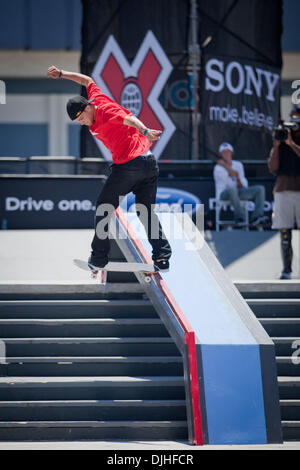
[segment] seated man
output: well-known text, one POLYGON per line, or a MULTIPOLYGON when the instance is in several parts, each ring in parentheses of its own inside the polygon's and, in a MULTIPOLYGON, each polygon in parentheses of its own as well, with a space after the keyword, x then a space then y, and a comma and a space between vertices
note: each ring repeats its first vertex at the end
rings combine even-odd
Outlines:
POLYGON ((240 200, 250 200, 255 202, 255 209, 250 217, 250 225, 255 226, 267 220, 264 216, 265 189, 263 186, 259 185, 248 187, 248 182, 245 176, 243 164, 239 161, 233 159, 234 150, 231 144, 224 142, 219 146, 219 154, 220 158, 214 168, 214 176, 216 191, 216 200, 229 200, 234 209, 234 216, 236 225, 241 226, 245 225, 245 219, 243 210, 240 200))

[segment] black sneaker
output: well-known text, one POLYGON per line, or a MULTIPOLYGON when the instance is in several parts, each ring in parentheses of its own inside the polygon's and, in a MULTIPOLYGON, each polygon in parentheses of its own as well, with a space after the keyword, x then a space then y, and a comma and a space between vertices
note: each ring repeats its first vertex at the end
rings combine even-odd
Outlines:
POLYGON ((105 267, 108 262, 108 260, 106 259, 99 259, 95 258, 91 255, 88 260, 88 265, 92 270, 95 269, 101 269, 105 267))
POLYGON ((159 260, 154 260, 154 266, 155 270, 163 272, 168 272, 169 270, 169 261, 166 259, 161 259, 159 260))

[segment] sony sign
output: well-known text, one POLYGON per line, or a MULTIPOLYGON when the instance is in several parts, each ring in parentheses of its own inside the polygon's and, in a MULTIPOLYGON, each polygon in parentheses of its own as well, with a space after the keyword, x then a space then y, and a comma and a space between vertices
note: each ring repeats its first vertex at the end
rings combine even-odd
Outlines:
POLYGON ((279 74, 254 65, 244 64, 234 60, 227 63, 223 60, 212 58, 206 63, 205 70, 206 74, 205 83, 205 90, 217 93, 223 91, 225 87, 231 94, 237 95, 243 93, 250 96, 254 94, 259 98, 265 95, 265 99, 269 101, 274 102, 276 98, 274 93, 279 82, 280 75, 279 74))
MULTIPOLYGON (((203 119, 206 125, 206 145, 215 154, 221 141, 240 142, 245 149, 250 143, 249 136, 241 134, 241 128, 248 130, 260 132, 254 136, 255 143, 251 135, 251 147, 254 155, 267 151, 264 147, 268 145, 265 134, 271 135, 279 117, 280 83, 280 70, 265 64, 252 61, 222 56, 205 56, 204 63, 203 91, 201 103, 203 119)), ((247 151, 248 159, 251 154, 247 151)))

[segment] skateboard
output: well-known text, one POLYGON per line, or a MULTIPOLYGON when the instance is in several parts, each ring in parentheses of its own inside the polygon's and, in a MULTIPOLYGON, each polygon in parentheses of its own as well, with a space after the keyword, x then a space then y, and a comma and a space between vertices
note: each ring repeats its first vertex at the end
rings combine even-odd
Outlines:
POLYGON ((96 270, 90 268, 87 262, 79 259, 74 259, 73 261, 75 265, 81 269, 85 270, 90 272, 93 279, 97 278, 98 274, 100 274, 100 284, 106 284, 107 280, 107 272, 129 272, 140 273, 144 274, 144 279, 148 284, 151 280, 151 275, 157 272, 152 264, 137 263, 121 262, 109 262, 104 268, 94 269, 96 270))

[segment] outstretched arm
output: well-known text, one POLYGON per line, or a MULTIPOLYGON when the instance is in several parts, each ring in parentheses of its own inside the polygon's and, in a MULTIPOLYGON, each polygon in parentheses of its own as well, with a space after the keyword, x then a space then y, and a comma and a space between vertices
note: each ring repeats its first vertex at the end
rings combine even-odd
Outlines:
POLYGON ((79 73, 66 71, 58 68, 54 66, 50 66, 48 69, 47 76, 54 79, 62 78, 70 80, 80 84, 80 85, 85 86, 87 87, 90 83, 94 82, 92 78, 86 75, 79 73))
POLYGON ((156 130, 147 128, 141 121, 134 116, 130 115, 125 117, 123 123, 128 126, 136 128, 139 132, 146 136, 147 139, 151 142, 153 142, 159 139, 162 132, 161 130, 156 130))

